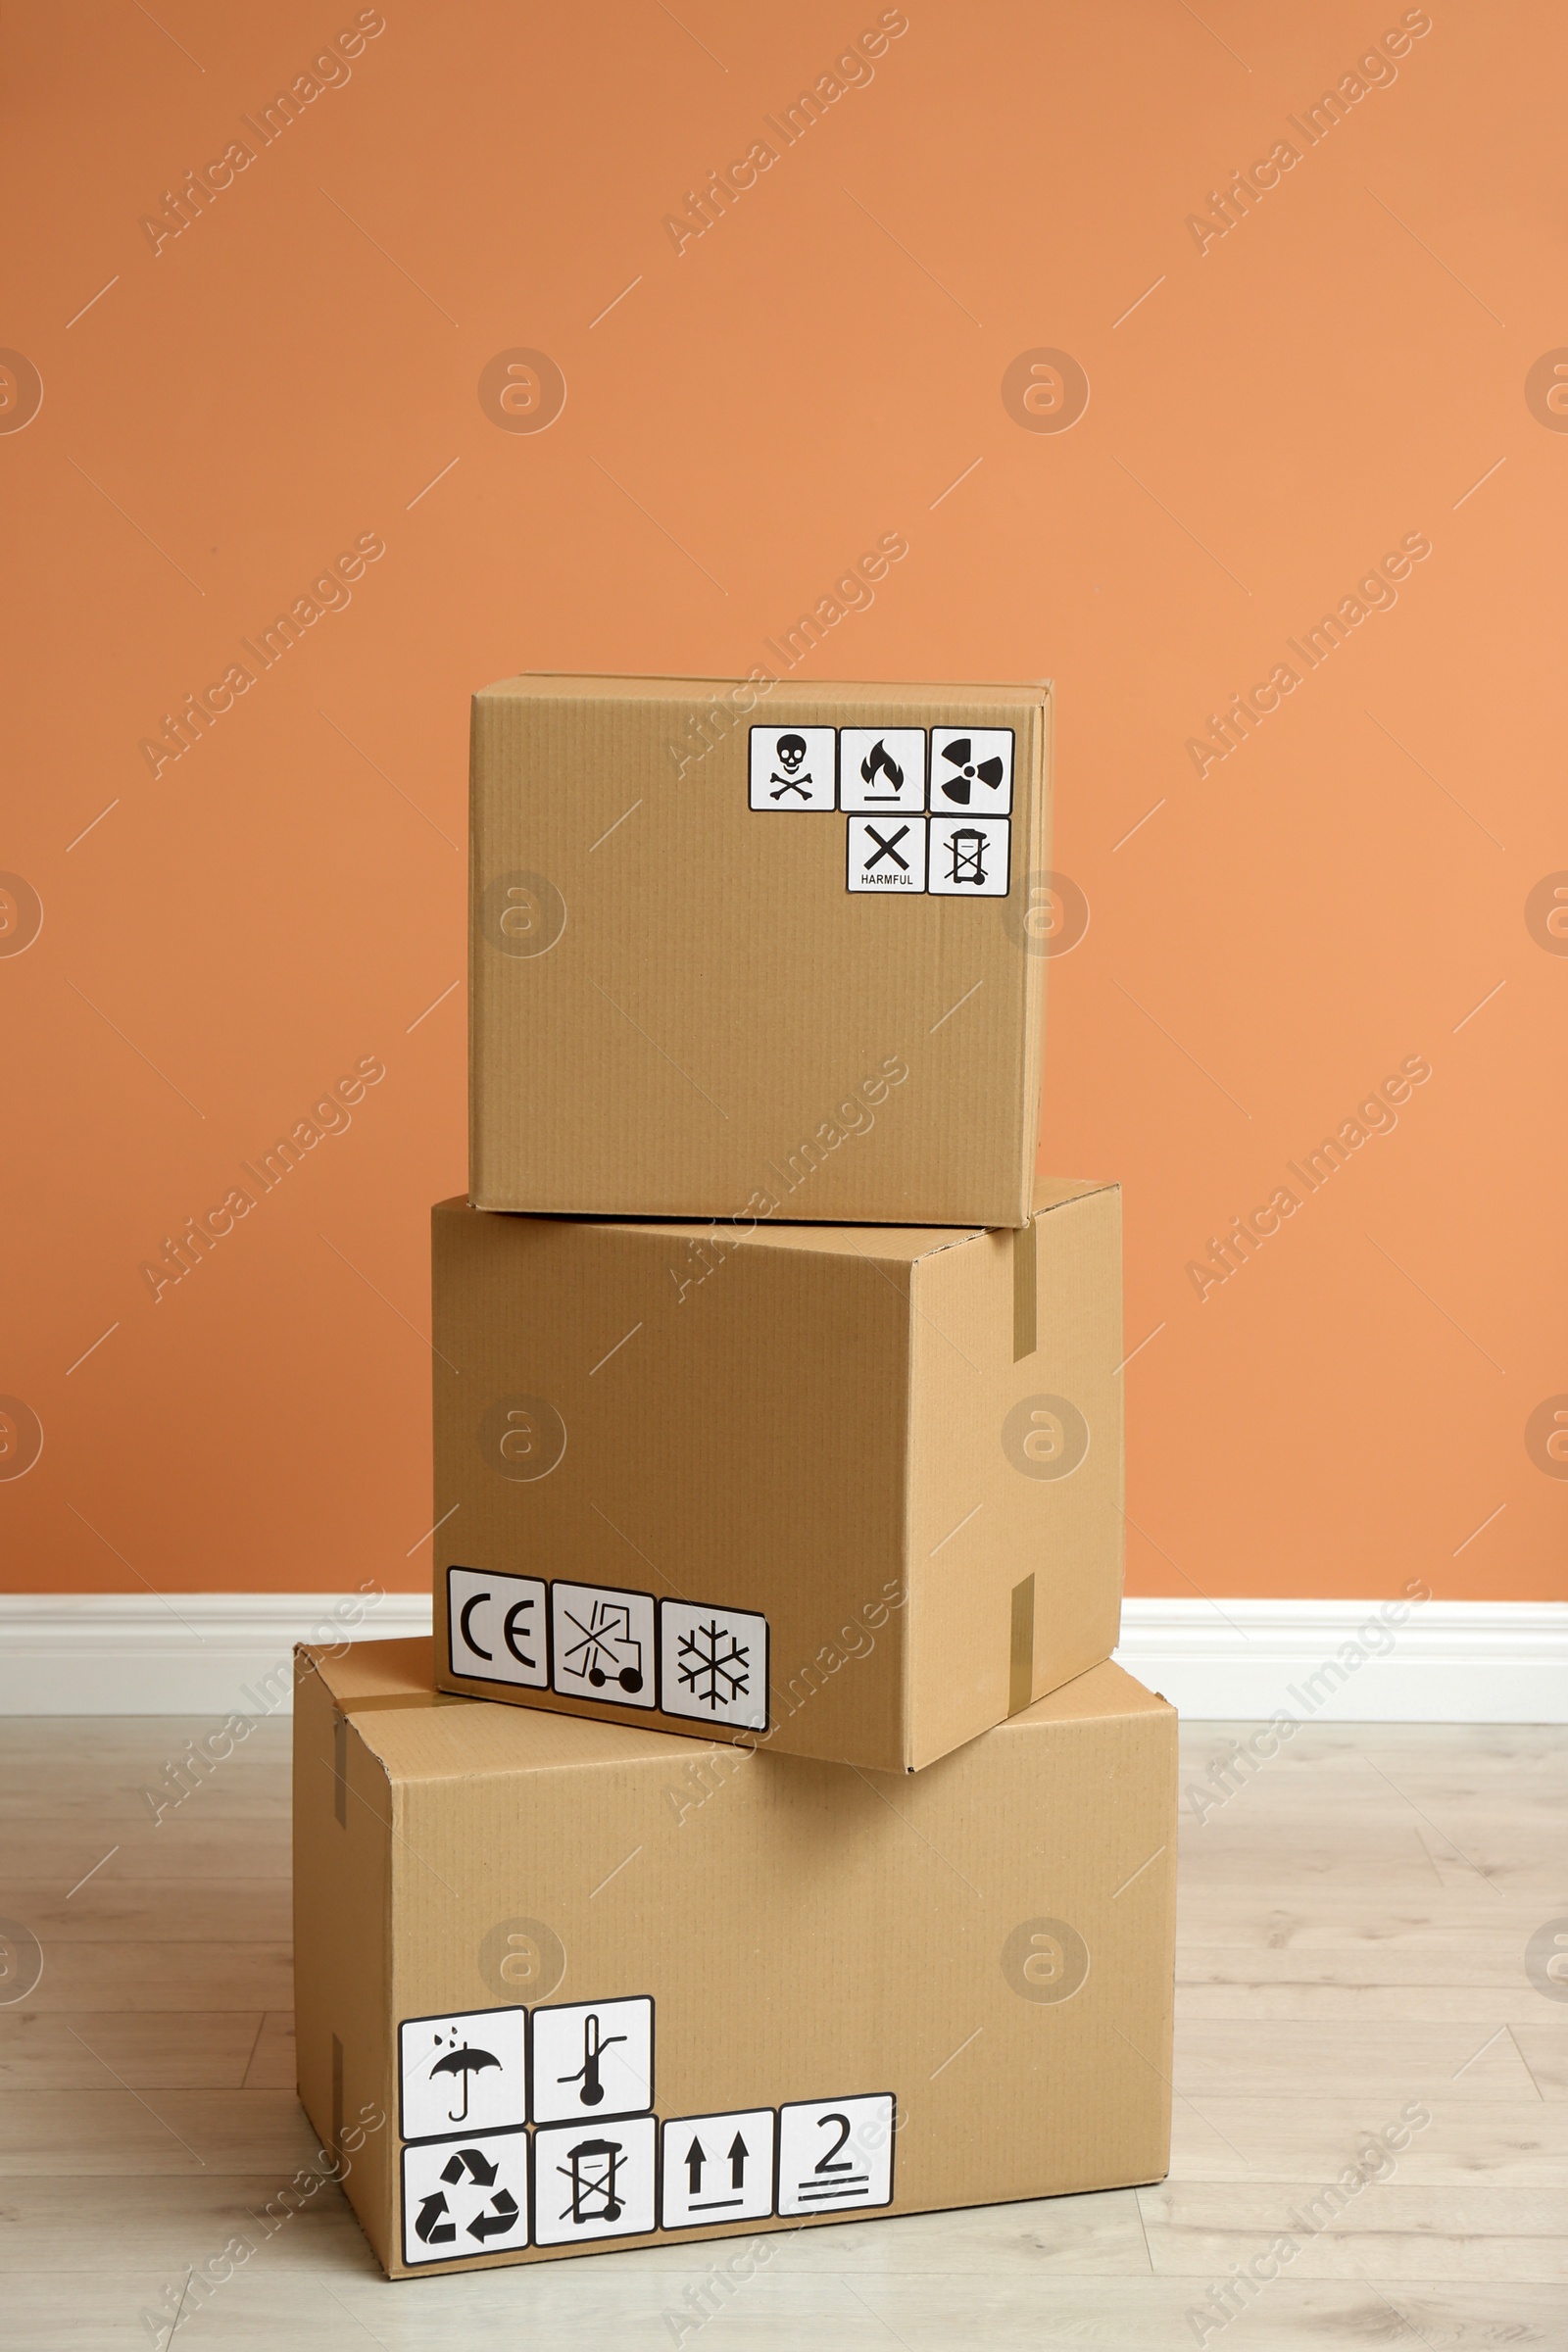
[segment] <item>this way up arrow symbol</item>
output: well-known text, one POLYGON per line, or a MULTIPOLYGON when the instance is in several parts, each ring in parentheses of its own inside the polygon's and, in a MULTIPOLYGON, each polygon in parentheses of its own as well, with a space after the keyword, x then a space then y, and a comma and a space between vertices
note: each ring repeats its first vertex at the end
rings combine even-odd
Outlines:
POLYGON ((699 2139, 694 2135, 685 2157, 689 2178, 689 2194, 694 2200, 701 2190, 703 2169, 705 2161, 705 2151, 699 2139))
POLYGON ((738 2130, 728 2151, 731 2168, 731 2186, 737 2189, 743 2187, 746 2159, 749 2151, 741 2134, 738 2130))

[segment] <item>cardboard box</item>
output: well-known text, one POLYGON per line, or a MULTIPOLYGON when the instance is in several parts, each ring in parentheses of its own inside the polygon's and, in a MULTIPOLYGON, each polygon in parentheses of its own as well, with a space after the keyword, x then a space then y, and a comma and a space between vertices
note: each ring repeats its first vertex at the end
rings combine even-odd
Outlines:
MULTIPOLYGON (((433 1697, 428 1643, 402 1642, 301 1651, 295 1720, 295 1920, 300 2095, 375 2252, 390 2275, 548 2259, 579 2250, 735 2237, 710 2266, 737 2286, 771 2258, 767 2234, 826 2223, 1150 2182, 1167 2171, 1173 1967, 1176 1724, 1172 1709, 1107 1663, 910 1781, 534 1712, 433 1697)), ((686 2309, 672 2272, 666 2302, 686 2309)))
POLYGON ((451 1200, 432 1211, 435 1616, 442 1689, 736 1740, 869 1767, 917 1769, 1110 1655, 1118 1637, 1123 1553, 1119 1192, 1070 1181, 1040 1187, 1031 1222, 1016 1231, 750 1225, 721 1228, 496 1216, 451 1200))
POLYGON ((1037 1151, 1045 960, 1055 917, 1049 867, 1050 693, 1046 685, 866 685, 521 676, 477 694, 472 716, 470 1195, 479 1207, 581 1215, 737 1216, 775 1197, 789 1220, 1018 1226, 1026 1222, 1037 1151))

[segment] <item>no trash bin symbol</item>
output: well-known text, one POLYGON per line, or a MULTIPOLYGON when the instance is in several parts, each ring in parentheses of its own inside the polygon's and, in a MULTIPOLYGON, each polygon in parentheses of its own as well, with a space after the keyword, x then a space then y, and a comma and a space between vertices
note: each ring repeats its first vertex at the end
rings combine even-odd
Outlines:
POLYGON ((970 884, 983 889, 986 879, 983 858, 987 838, 977 827, 959 827, 950 836, 948 844, 951 859, 949 879, 956 884, 970 884))

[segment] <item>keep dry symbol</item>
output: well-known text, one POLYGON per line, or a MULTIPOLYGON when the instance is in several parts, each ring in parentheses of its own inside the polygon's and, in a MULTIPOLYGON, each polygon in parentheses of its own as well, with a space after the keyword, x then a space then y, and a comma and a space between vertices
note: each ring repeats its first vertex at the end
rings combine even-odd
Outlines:
POLYGON ((469 2082, 472 2073, 487 2067, 500 2068, 501 2062, 492 2052, 472 2047, 466 2042, 436 2058, 429 2071, 432 2076, 447 2074, 462 2078, 462 2104, 458 2110, 449 2111, 451 2122, 467 2120, 469 2082))

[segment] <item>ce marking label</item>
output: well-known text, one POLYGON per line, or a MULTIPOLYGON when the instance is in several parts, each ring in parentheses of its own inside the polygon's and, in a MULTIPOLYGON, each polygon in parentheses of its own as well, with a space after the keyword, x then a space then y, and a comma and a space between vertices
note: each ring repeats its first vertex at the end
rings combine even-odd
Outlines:
POLYGON ((465 1677, 516 1687, 541 1689, 549 1687, 549 1632, 546 1584, 541 1580, 455 1566, 448 1569, 449 1660, 452 1671, 465 1677))

